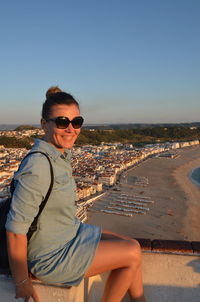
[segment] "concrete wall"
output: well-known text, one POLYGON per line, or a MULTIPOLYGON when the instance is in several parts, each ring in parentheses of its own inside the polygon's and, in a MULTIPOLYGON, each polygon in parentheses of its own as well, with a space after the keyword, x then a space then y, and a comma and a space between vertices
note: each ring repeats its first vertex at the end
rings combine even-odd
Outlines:
MULTIPOLYGON (((145 294, 148 302, 200 302, 200 256, 181 254, 183 255, 159 253, 145 252, 143 254, 143 274, 145 294)), ((100 298, 102 294, 106 279, 108 274, 103 274, 85 280, 77 287, 73 287, 69 289, 58 287, 45 285, 37 282, 33 284, 40 298, 40 302, 100 302, 100 298)), ((11 278, 1 274, 0 279, 0 302, 16 302, 14 295, 14 284, 11 278)), ((123 302, 128 302, 129 300, 127 296, 123 300, 123 302)), ((16 301, 22 302, 23 298, 16 301)))
POLYGON ((144 282, 145 293, 148 302, 190 302, 188 301, 196 302, 200 302, 200 257, 196 256, 185 255, 163 254, 152 254, 144 254, 143 259, 144 264, 143 268, 144 282))

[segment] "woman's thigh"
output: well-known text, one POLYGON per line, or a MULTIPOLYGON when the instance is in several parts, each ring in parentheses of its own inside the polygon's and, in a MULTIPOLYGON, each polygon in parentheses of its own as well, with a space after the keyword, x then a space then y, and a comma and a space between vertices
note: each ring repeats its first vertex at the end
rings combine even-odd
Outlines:
POLYGON ((113 233, 107 232, 102 232, 102 237, 97 248, 93 261, 87 272, 85 276, 88 277, 102 273, 108 271, 124 267, 130 267, 135 259, 138 260, 140 257, 140 249, 139 245, 136 241, 132 240, 128 240, 117 236, 117 234, 113 235, 113 233))
POLYGON ((108 230, 102 230, 102 234, 101 239, 104 240, 125 240, 135 242, 137 244, 139 244, 136 240, 127 236, 112 232, 108 230))

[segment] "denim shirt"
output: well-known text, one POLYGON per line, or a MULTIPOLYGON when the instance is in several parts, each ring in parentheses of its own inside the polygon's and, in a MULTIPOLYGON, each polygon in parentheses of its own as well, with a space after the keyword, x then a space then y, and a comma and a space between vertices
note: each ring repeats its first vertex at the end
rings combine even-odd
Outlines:
MULTIPOLYGON (((41 151, 46 153, 49 157, 53 166, 54 178, 54 182, 53 189, 47 202, 38 220, 37 229, 30 240, 28 247, 28 254, 31 259, 50 254, 61 248, 75 237, 81 222, 75 216, 76 211, 75 202, 75 194, 76 187, 75 182, 72 176, 72 171, 70 163, 71 155, 71 151, 67 149, 62 155, 54 146, 40 139, 36 139, 35 144, 31 151, 41 151)), ((6 225, 6 229, 17 234, 26 234, 34 218, 38 213, 41 202, 45 197, 49 187, 51 179, 49 162, 44 155, 37 153, 29 156, 23 161, 20 168, 14 175, 15 183, 15 189, 12 200, 11 208, 8 214, 6 225)))

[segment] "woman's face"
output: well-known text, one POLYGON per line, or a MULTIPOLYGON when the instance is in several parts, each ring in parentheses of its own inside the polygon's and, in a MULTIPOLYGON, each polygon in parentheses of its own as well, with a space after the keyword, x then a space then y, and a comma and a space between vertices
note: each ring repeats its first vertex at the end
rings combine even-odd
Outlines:
MULTIPOLYGON (((55 146, 59 151, 63 153, 65 148, 66 149, 71 149, 73 146, 80 132, 80 129, 74 129, 71 123, 69 125, 66 129, 60 129, 56 127, 56 123, 53 121, 47 121, 43 119, 41 121, 42 127, 45 131, 45 135, 44 139, 49 143, 55 146)), ((49 119, 53 119, 57 117, 62 116, 67 117, 70 121, 74 118, 81 115, 78 107, 74 104, 70 105, 61 104, 57 104, 57 105, 52 106, 51 111, 49 118, 49 119)))

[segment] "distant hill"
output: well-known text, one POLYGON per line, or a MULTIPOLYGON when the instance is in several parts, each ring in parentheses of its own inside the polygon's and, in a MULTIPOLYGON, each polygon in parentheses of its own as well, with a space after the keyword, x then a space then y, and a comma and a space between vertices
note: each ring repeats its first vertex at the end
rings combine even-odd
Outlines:
MULTIPOLYGON (((16 124, 0 124, 0 131, 5 130, 14 130, 18 127, 22 126, 24 125, 16 124)), ((37 128, 40 128, 40 125, 38 124, 32 124, 34 125, 30 125, 30 127, 36 127, 33 129, 37 128)))
POLYGON ((33 130, 37 129, 37 127, 29 125, 22 125, 17 127, 13 130, 17 131, 28 130, 33 130))
MULTIPOLYGON (((157 127, 172 127, 176 126, 185 127, 196 127, 200 128, 200 122, 192 122, 190 123, 132 123, 112 124, 84 124, 83 128, 86 129, 106 130, 116 130, 135 129, 141 129, 157 127)), ((0 124, 0 131, 3 130, 14 130, 19 127, 26 127, 26 124, 25 126, 17 124, 0 124)), ((30 128, 31 129, 40 128, 40 124, 34 124, 29 126, 29 127, 33 127, 35 128, 30 128)), ((29 128, 23 128, 25 129, 29 129, 29 128)))
POLYGON ((190 123, 140 123, 114 124, 101 124, 91 125, 93 124, 88 125, 84 125, 83 129, 84 128, 86 129, 105 130, 117 130, 136 129, 142 129, 158 127, 167 127, 165 128, 172 127, 196 127, 200 128, 200 122, 194 122, 190 123))

